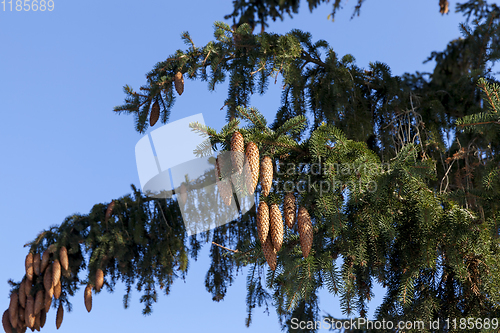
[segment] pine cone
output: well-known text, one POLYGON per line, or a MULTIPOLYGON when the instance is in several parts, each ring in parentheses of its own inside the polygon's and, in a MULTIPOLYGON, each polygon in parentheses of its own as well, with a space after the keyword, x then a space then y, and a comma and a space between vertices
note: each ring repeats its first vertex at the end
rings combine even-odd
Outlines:
POLYGON ((153 105, 151 109, 150 118, 150 125, 151 127, 155 125, 159 118, 160 113, 160 109, 159 102, 156 100, 153 105))
POLYGON ((59 258, 61 266, 64 270, 68 270, 69 269, 69 265, 68 254, 67 250, 65 246, 62 246, 59 252, 59 258))
POLYGON ((46 270, 44 274, 44 277, 43 282, 45 290, 48 296, 50 296, 51 299, 54 291, 52 283, 53 279, 52 269, 52 265, 50 265, 46 270))
POLYGON ((41 272, 41 258, 39 253, 35 253, 33 257, 33 266, 34 274, 37 274, 35 275, 40 276, 41 272))
POLYGON ((261 177, 260 182, 261 180, 262 194, 267 197, 269 193, 272 185, 273 175, 273 164, 271 159, 269 156, 265 156, 262 161, 261 164, 260 173, 261 177))
POLYGON ((221 179, 223 175, 224 165, 224 157, 218 158, 217 156, 215 170, 216 174, 216 181, 220 196, 221 196, 224 202, 227 206, 231 205, 232 192, 232 188, 231 183, 229 177, 221 179))
POLYGON ((175 89, 179 95, 183 95, 182 94, 184 90, 184 82, 183 75, 181 72, 177 72, 175 75, 174 80, 175 89))
POLYGON ((35 314, 35 319, 34 328, 35 330, 40 331, 40 314, 39 312, 36 316, 35 314))
POLYGON ((59 299, 60 296, 62 292, 62 284, 60 280, 59 283, 55 286, 53 286, 53 292, 55 299, 59 299))
POLYGON ((29 280, 33 280, 33 254, 30 252, 26 257, 25 261, 25 265, 26 275, 29 280))
POLYGON ((231 158, 232 164, 236 174, 241 174, 243 166, 245 149, 244 148, 244 140, 242 135, 239 131, 235 131, 232 136, 231 141, 231 158))
POLYGON ((61 273, 61 265, 58 259, 57 259, 53 261, 52 266, 52 287, 56 286, 60 281, 61 273))
POLYGON ((19 304, 18 309, 18 328, 19 326, 20 325, 25 325, 25 309, 21 306, 19 304))
POLYGON ((271 270, 275 271, 277 264, 277 254, 275 249, 271 241, 271 237, 268 237, 265 243, 261 244, 262 245, 262 249, 266 260, 271 270))
POLYGON ((90 312, 92 308, 92 285, 88 284, 85 289, 84 294, 84 298, 85 306, 88 312, 90 312))
POLYGON ((261 201, 259 204, 258 208, 257 217, 257 228, 259 239, 261 243, 262 244, 266 243, 268 237, 269 238, 270 238, 269 233, 269 225, 270 221, 269 210, 268 206, 265 202, 261 201))
POLYGON ((300 243, 304 259, 307 258, 312 247, 313 237, 313 230, 310 216, 306 208, 300 206, 298 213, 298 218, 297 220, 300 239, 300 243))
POLYGON ((10 324, 11 322, 12 327, 17 327, 18 319, 18 308, 19 304, 18 301, 19 297, 17 292, 13 292, 10 297, 9 314, 10 324))
POLYGON ((43 252, 41 263, 41 268, 40 266, 41 273, 43 273, 47 267, 49 263, 50 254, 48 250, 43 252))
POLYGON ((96 274, 96 279, 95 277, 96 283, 96 284, 95 288, 98 293, 100 291, 102 287, 104 282, 103 277, 104 279, 104 274, 102 270, 101 269, 97 269, 96 274))
POLYGON ((45 299, 43 290, 39 290, 36 294, 34 308, 34 314, 35 316, 38 315, 42 308, 44 308, 44 301, 45 299))
POLYGON ((34 306, 35 302, 33 296, 29 295, 27 299, 26 309, 25 316, 26 326, 30 328, 34 328, 35 321, 34 306))
POLYGON ((249 194, 253 194, 257 185, 259 177, 259 151, 257 145, 253 142, 248 142, 245 154, 248 164, 250 168, 251 178, 251 185, 246 187, 250 188, 249 189, 249 194))
POLYGON ((25 286, 24 290, 25 292, 25 296, 28 297, 30 295, 33 282, 32 280, 28 280, 26 277, 25 282, 25 286))
POLYGON ((10 321, 9 310, 5 310, 2 317, 2 322, 4 329, 6 333, 12 333, 12 327, 10 321))
POLYGON ((40 327, 43 328, 46 322, 46 313, 45 309, 42 309, 40 313, 40 327))
POLYGON ((60 304, 57 311, 56 322, 56 328, 59 329, 61 325, 63 320, 64 312, 63 306, 64 305, 60 304))
POLYGON ((49 312, 52 302, 52 296, 47 292, 45 292, 44 309, 47 314, 49 312))
POLYGON ((272 239, 272 243, 277 253, 279 251, 282 245, 283 241, 283 231, 284 233, 283 221, 281 213, 277 204, 272 204, 270 208, 270 232, 272 239))
POLYGON ((19 304, 24 308, 25 308, 26 304, 26 300, 25 283, 26 279, 23 279, 20 285, 18 297, 19 304))
POLYGON ((295 197, 293 193, 288 193, 285 195, 284 202, 284 208, 285 222, 288 228, 292 229, 295 222, 296 216, 296 214, 295 197))

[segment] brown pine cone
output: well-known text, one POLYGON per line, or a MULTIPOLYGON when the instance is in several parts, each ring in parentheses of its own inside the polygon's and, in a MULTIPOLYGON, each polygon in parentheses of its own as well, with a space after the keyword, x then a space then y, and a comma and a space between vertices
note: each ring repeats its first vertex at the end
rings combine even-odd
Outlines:
POLYGON ((273 177, 273 164, 271 159, 269 156, 265 156, 262 161, 260 170, 262 193, 264 196, 268 196, 269 193, 271 189, 273 177))
POLYGON ((10 297, 9 314, 10 324, 11 322, 12 327, 17 327, 18 321, 18 308, 19 304, 18 299, 19 299, 18 294, 17 292, 13 292, 10 297))
POLYGON ((271 241, 271 237, 268 237, 265 243, 261 244, 264 255, 267 262, 271 270, 275 271, 277 264, 277 254, 275 249, 271 241))
POLYGON ((242 135, 239 131, 235 131, 232 136, 231 141, 231 159, 234 170, 237 175, 241 174, 243 166, 245 149, 244 148, 244 140, 242 135))
POLYGON ((52 302, 52 296, 47 292, 45 292, 44 309, 47 314, 49 312, 52 302))
POLYGON ((33 285, 33 281, 26 278, 25 281, 24 292, 25 290, 25 296, 28 297, 30 295, 32 286, 33 285))
POLYGON ((24 309, 26 305, 26 300, 25 283, 26 279, 23 279, 20 285, 18 297, 18 298, 19 303, 24 309))
POLYGON ((63 320, 64 312, 63 306, 64 305, 60 304, 57 311, 56 322, 56 328, 59 329, 61 325, 63 320))
POLYGON ((42 273, 44 272, 47 267, 49 263, 50 254, 48 250, 47 250, 43 252, 41 263, 41 267, 40 269, 42 273))
POLYGON ((34 314, 35 316, 39 314, 39 313, 44 307, 44 301, 45 299, 43 290, 39 290, 36 294, 35 298, 34 309, 34 314))
POLYGON ((160 108, 158 100, 156 100, 153 104, 151 109, 150 118, 150 125, 151 127, 155 125, 159 118, 160 112, 160 108))
POLYGON ((107 222, 109 218, 110 218, 115 205, 115 201, 113 199, 108 205, 106 210, 105 217, 105 222, 107 222))
POLYGON ((283 241, 283 235, 284 231, 282 215, 277 204, 272 204, 270 208, 270 234, 272 238, 272 243, 277 253, 279 251, 282 245, 283 241))
POLYGON ((26 275, 29 280, 33 280, 33 254, 30 252, 26 257, 25 261, 25 265, 26 275))
POLYGON ((84 298, 85 306, 88 312, 90 312, 92 308, 92 285, 88 284, 85 289, 84 294, 84 298))
POLYGON ((100 291, 102 287, 104 282, 103 277, 104 279, 104 274, 102 270, 101 269, 97 269, 96 274, 96 279, 95 277, 96 283, 95 281, 96 285, 95 288, 98 293, 100 291))
POLYGON ((267 238, 270 238, 269 234, 269 230, 270 218, 268 205, 264 202, 262 200, 259 204, 257 214, 257 229, 260 242, 263 244, 267 241, 267 238))
POLYGON ((52 298, 54 290, 52 283, 53 279, 52 269, 52 265, 50 265, 45 271, 43 280, 44 288, 48 296, 50 296, 50 298, 52 298))
POLYGON ((30 328, 34 328, 35 321, 34 306, 35 302, 33 296, 29 295, 27 299, 25 316, 26 326, 30 328))
POLYGON ((10 320, 9 310, 7 308, 3 314, 2 318, 2 322, 4 329, 6 333, 12 333, 12 328, 10 320))
POLYGON ((41 272, 41 258, 39 253, 35 253, 33 257, 33 269, 35 275, 40 276, 41 272))
POLYGON ((59 252, 59 258, 61 266, 64 270, 68 270, 69 269, 69 265, 68 254, 67 250, 65 246, 62 246, 59 252))
POLYGON ((60 281, 61 275, 61 265, 58 259, 57 259, 53 261, 52 266, 52 287, 56 286, 60 281))
POLYGON ((216 181, 219 192, 220 195, 226 205, 229 206, 231 205, 231 200, 233 195, 232 192, 232 188, 231 184, 230 177, 222 177, 225 176, 223 173, 225 165, 224 166, 226 156, 216 157, 216 164, 215 168, 216 176, 216 181))
POLYGON ((23 325, 25 325, 25 309, 21 306, 19 304, 18 309, 18 328, 20 324, 23 325))
POLYGON ((40 327, 43 328, 46 322, 46 313, 45 309, 42 309, 40 313, 40 327))
POLYGON ((313 237, 313 230, 310 216, 306 208, 300 206, 298 213, 298 218, 297 220, 300 239, 300 243, 304 259, 307 258, 309 254, 312 247, 313 237))
POLYGON ((181 72, 177 72, 175 75, 174 80, 175 89, 179 95, 183 95, 182 94, 184 90, 184 82, 183 75, 181 72))
POLYGON ((284 208, 285 222, 288 228, 292 229, 296 219, 296 213, 295 198, 294 194, 290 192, 285 195, 284 202, 284 208))
POLYGON ((253 142, 248 142, 245 153, 248 165, 250 166, 251 180, 250 186, 246 185, 249 189, 249 194, 253 194, 257 185, 259 178, 259 151, 257 145, 253 142))
POLYGON ((62 292, 62 284, 60 280, 59 283, 55 286, 53 286, 53 292, 55 299, 59 299, 60 296, 62 292))

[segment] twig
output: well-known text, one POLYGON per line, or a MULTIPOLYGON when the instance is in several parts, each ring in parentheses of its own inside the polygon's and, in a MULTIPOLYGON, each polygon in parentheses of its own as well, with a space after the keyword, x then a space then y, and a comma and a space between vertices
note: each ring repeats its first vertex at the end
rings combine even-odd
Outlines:
POLYGON ((230 249, 214 242, 212 240, 212 244, 224 249, 230 251, 234 253, 238 253, 240 251, 236 250, 230 249))

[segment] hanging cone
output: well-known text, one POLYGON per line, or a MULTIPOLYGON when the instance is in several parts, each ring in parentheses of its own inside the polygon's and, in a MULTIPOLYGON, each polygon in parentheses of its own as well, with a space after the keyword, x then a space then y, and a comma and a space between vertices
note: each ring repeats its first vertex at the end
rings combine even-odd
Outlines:
POLYGON ((35 253, 33 257, 33 266, 34 274, 37 274, 35 275, 40 276, 41 272, 41 258, 39 253, 35 253))
POLYGON ((181 72, 177 72, 175 75, 174 80, 175 89, 179 95, 183 95, 182 94, 184 90, 184 82, 183 75, 181 72))
POLYGON ((25 333, 27 329, 27 326, 26 328, 25 323, 19 323, 18 321, 17 333, 25 333))
POLYGON ((44 283, 44 288, 47 294, 48 295, 49 295, 51 299, 53 295, 53 289, 52 282, 53 278, 52 269, 52 265, 50 265, 46 270, 44 274, 43 285, 44 283))
POLYGON ((40 326, 42 329, 45 325, 46 321, 46 313, 45 309, 42 309, 40 313, 40 326))
POLYGON ((20 324, 23 325, 25 324, 25 309, 19 305, 18 308, 18 327, 20 324))
POLYGON ((33 282, 31 282, 33 281, 26 278, 25 281, 24 292, 25 290, 25 296, 28 297, 30 295, 33 282))
POLYGON ((40 269, 42 273, 44 272, 48 265, 49 261, 50 253, 48 251, 44 251, 43 255, 42 256, 41 265, 40 269))
POLYGON ((53 288, 53 293, 55 298, 58 299, 59 299, 60 296, 62 291, 62 284, 60 280, 59 283, 54 287, 53 288))
POLYGON ((448 0, 440 0, 439 3, 440 9, 440 13, 443 15, 448 13, 449 9, 449 4, 448 0))
POLYGON ((10 297, 9 314, 10 324, 11 322, 12 327, 17 327, 18 321, 18 308, 19 304, 18 299, 18 294, 17 292, 13 292, 10 297))
POLYGON ((160 113, 160 109, 159 102, 156 100, 153 104, 150 115, 150 125, 151 127, 155 125, 159 118, 160 113))
POLYGON ((282 245, 283 241, 283 233, 284 231, 282 215, 277 204, 272 204, 270 207, 270 232, 272 239, 272 243, 277 253, 279 251, 282 245))
POLYGON ((247 161, 248 164, 250 168, 251 176, 251 181, 252 179, 251 186, 249 187, 250 191, 250 194, 253 194, 257 185, 259 177, 259 151, 257 145, 253 142, 249 142, 247 145, 245 154, 247 161))
POLYGON ((257 228, 259 239, 261 243, 262 244, 266 243, 269 233, 269 225, 270 221, 269 210, 268 206, 265 202, 261 201, 259 204, 257 214, 257 228))
POLYGON ((5 310, 2 317, 2 322, 4 329, 6 333, 12 333, 12 327, 10 321, 9 314, 9 310, 5 310))
POLYGON ((56 322, 56 328, 59 329, 62 323, 64 314, 64 310, 62 304, 60 304, 57 311, 56 322))
POLYGON ((40 331, 41 320, 40 319, 40 314, 39 312, 36 316, 35 314, 35 319, 34 328, 35 330, 40 331))
POLYGON ((59 283, 61 275, 61 265, 58 259, 56 259, 52 264, 52 285, 53 287, 57 285, 59 283))
POLYGON ((234 169, 236 174, 241 174, 243 166, 245 149, 244 151, 244 140, 242 135, 239 131, 235 131, 232 136, 231 141, 231 157, 232 165, 234 169))
POLYGON ((110 218, 115 205, 115 201, 113 199, 108 205, 106 210, 105 217, 105 222, 107 222, 109 218, 110 218))
POLYGON ((26 326, 30 328, 34 328, 35 321, 34 306, 35 302, 33 296, 29 295, 27 299, 26 309, 25 316, 26 326))
POLYGON ((268 237, 265 243, 261 244, 262 245, 262 249, 266 260, 270 268, 273 272, 276 268, 277 262, 277 254, 275 249, 271 241, 271 237, 268 237))
POLYGON ((298 216, 297 220, 300 239, 300 243, 304 259, 307 258, 312 247, 313 237, 313 230, 310 216, 306 208, 300 207, 298 212, 298 216))
POLYGON ((67 250, 65 246, 62 246, 59 252, 59 258, 61 266, 64 270, 68 270, 69 268, 69 263, 68 254, 67 250))
POLYGON ((90 312, 92 308, 92 285, 88 284, 85 289, 84 294, 84 298, 85 306, 88 312, 90 312))
POLYGON ((45 299, 43 290, 39 290, 36 294, 34 308, 34 312, 35 316, 39 314, 39 313, 44 307, 44 301, 45 299))
POLYGON ((229 177, 221 179, 223 177, 224 163, 224 157, 216 157, 216 164, 215 168, 216 176, 216 183, 221 197, 226 205, 229 206, 231 205, 232 193, 232 188, 231 183, 229 177))
POLYGON ((103 281, 104 275, 104 274, 102 270, 101 269, 97 269, 96 274, 95 282, 96 284, 95 288, 98 293, 101 289, 103 285, 104 279, 103 281))
POLYGON ((295 222, 296 217, 296 213, 295 198, 294 194, 290 192, 285 195, 284 202, 284 210, 285 222, 288 228, 292 229, 295 222))
POLYGON ((262 193, 264 196, 268 196, 269 193, 271 188, 273 177, 273 164, 271 159, 269 156, 265 156, 262 161, 260 170, 262 193))
POLYGON ((25 283, 26 279, 23 279, 20 285, 18 296, 18 300, 20 305, 24 308, 25 308, 26 304, 26 300, 25 283))
POLYGON ((47 314, 50 309, 52 302, 52 298, 48 292, 45 292, 44 307, 45 312, 46 312, 47 314))
POLYGON ((33 280, 33 254, 30 252, 26 257, 25 261, 25 265, 26 275, 29 280, 33 280))

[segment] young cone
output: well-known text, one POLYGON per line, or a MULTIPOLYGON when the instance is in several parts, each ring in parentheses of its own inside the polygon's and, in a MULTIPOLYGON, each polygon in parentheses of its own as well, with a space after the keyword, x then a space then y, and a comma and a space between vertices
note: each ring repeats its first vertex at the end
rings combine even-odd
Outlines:
POLYGON ((257 145, 253 142, 248 142, 246 149, 245 154, 248 164, 250 168, 251 178, 251 185, 246 187, 249 187, 249 194, 253 194, 257 185, 259 178, 259 151, 257 145))
POLYGON ((216 160, 215 173, 216 171, 216 182, 219 192, 220 196, 222 197, 223 201, 227 206, 231 206, 232 192, 232 188, 230 180, 230 178, 227 178, 219 179, 223 176, 224 164, 222 156, 221 158, 217 157, 216 160))
POLYGON ((300 206, 298 213, 298 218, 297 220, 300 239, 300 243, 304 259, 307 258, 312 247, 313 237, 313 230, 310 216, 306 208, 300 206))
POLYGON ((49 251, 44 251, 41 262, 41 268, 40 266, 41 273, 43 273, 47 267, 49 262, 50 255, 49 251))
POLYGON ((30 251, 26 257, 25 262, 25 267, 26 275, 29 280, 33 280, 33 255, 30 251))
POLYGON ((35 302, 33 296, 29 295, 27 299, 26 309, 25 316, 26 326, 30 328, 34 328, 35 320, 34 308, 35 302))
POLYGON ((184 82, 183 75, 181 72, 177 72, 175 75, 174 80, 175 89, 179 95, 183 95, 182 94, 184 90, 184 82))
POLYGON ((275 249, 271 241, 271 237, 268 237, 265 243, 261 244, 262 245, 262 249, 266 260, 270 268, 273 272, 276 268, 277 262, 277 254, 275 249))
POLYGON ((41 258, 39 253, 35 253, 33 257, 33 270, 35 275, 40 276, 41 272, 41 258))
POLYGON ((285 195, 284 202, 284 208, 285 222, 288 228, 292 229, 296 219, 296 213, 295 198, 294 194, 290 192, 285 195))
POLYGON ((151 109, 150 118, 150 125, 151 127, 155 125, 159 118, 160 113, 160 109, 159 102, 156 100, 153 105, 151 109))
POLYGON ((17 292, 13 292, 10 297, 9 314, 10 324, 11 322, 12 327, 17 327, 18 319, 18 304, 19 306, 18 299, 18 294, 17 292))
POLYGON ((40 313, 40 327, 43 328, 46 322, 46 313, 45 309, 42 309, 40 313))
POLYGON ((49 294, 50 298, 52 298, 54 290, 53 291, 52 279, 53 281, 52 266, 51 264, 45 271, 43 280, 44 288, 48 296, 49 294))
POLYGON ((53 293, 55 298, 58 299, 59 299, 60 295, 61 295, 62 289, 61 281, 59 281, 59 283, 55 286, 53 288, 53 293))
POLYGON ((60 248, 59 254, 59 258, 61 266, 64 270, 68 270, 69 268, 69 262, 67 248, 64 246, 60 248))
POLYGON ((57 285, 59 283, 61 275, 61 265, 58 259, 56 259, 52 264, 52 285, 53 287, 57 285))
POLYGON ((257 228, 259 239, 261 243, 262 244, 266 243, 269 233, 269 225, 270 221, 269 210, 268 206, 265 202, 261 201, 259 204, 257 214, 257 228))
POLYGON ((271 188, 273 177, 273 164, 271 159, 269 156, 265 156, 262 161, 260 170, 262 193, 264 196, 268 196, 269 193, 271 188))
POLYGON ((26 298, 25 285, 26 279, 23 279, 20 285, 18 297, 19 304, 24 308, 25 308, 26 304, 26 298))
POLYGON ((84 298, 85 306, 88 312, 90 312, 92 308, 92 286, 89 284, 88 284, 85 289, 84 294, 84 298))
POLYGON ((104 274, 102 270, 101 269, 97 269, 96 274, 95 282, 96 284, 95 288, 98 293, 101 289, 103 285, 104 279, 103 281, 104 275, 104 274))
POLYGON ((62 304, 60 304, 57 311, 56 322, 56 328, 59 329, 62 323, 64 314, 64 310, 62 304))
POLYGON ((283 221, 281 213, 277 204, 272 204, 270 208, 270 232, 272 239, 272 243, 277 253, 279 251, 282 245, 283 241, 283 231, 284 233, 283 221))
POLYGON ((10 322, 9 311, 10 310, 5 310, 2 317, 2 324, 4 329, 6 333, 12 333, 12 327, 10 322))
POLYGON ((46 312, 47 314, 50 309, 52 302, 52 296, 47 292, 45 292, 44 307, 45 312, 46 312))
POLYGON ((245 153, 244 146, 244 140, 242 135, 239 131, 235 131, 232 136, 231 141, 231 159, 234 170, 239 175, 242 171, 245 153))
POLYGON ((38 315, 40 311, 44 308, 44 301, 45 299, 43 290, 39 290, 36 294, 34 308, 34 314, 37 315, 38 315))

